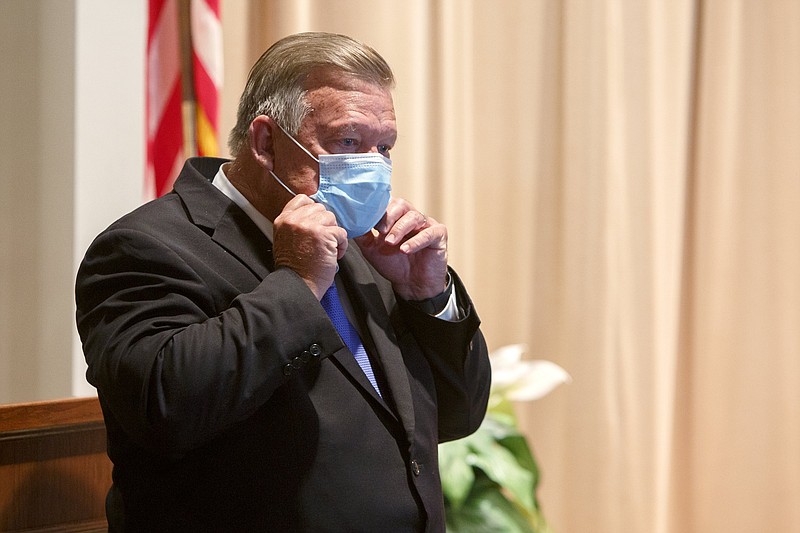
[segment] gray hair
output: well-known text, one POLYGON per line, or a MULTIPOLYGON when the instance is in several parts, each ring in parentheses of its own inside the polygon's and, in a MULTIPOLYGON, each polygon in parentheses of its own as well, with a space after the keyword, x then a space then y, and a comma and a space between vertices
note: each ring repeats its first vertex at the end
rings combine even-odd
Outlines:
POLYGON ((231 130, 228 142, 231 154, 236 156, 246 144, 250 124, 259 115, 269 116, 290 133, 296 135, 302 121, 311 110, 305 99, 305 81, 310 74, 319 68, 331 68, 386 88, 394 87, 394 76, 388 64, 374 49, 347 36, 320 32, 309 32, 289 36, 277 41, 259 58, 250 71, 246 85, 239 102, 236 125, 231 130))

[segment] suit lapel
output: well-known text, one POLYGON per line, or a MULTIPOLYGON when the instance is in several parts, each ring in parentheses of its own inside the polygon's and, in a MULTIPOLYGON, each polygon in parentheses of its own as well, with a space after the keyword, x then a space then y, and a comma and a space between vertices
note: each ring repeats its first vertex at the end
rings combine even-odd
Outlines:
POLYGON ((232 201, 210 183, 221 165, 227 160, 214 158, 190 159, 185 165, 175 185, 175 191, 181 198, 192 221, 210 235, 212 239, 234 256, 260 280, 264 279, 274 267, 271 243, 251 219, 232 201))
POLYGON ((220 220, 211 238, 236 257, 246 266, 252 270, 259 280, 263 280, 274 268, 274 261, 272 251, 272 244, 263 233, 247 215, 238 206, 231 202, 224 216, 220 220))
MULTIPOLYGON (((352 353, 347 348, 336 352, 329 357, 334 359, 342 371, 349 375, 353 379, 357 382, 358 386, 364 390, 368 394, 377 402, 389 413, 393 415, 392 411, 386 401, 374 388, 352 353)), ((387 394, 382 388, 381 394, 387 394)))
MULTIPOLYGON (((401 351, 390 322, 390 318, 380 293, 374 282, 373 274, 358 251, 349 250, 340 262, 341 270, 352 304, 363 313, 364 318, 363 323, 374 344, 377 359, 382 369, 390 390, 383 393, 391 395, 391 399, 396 409, 396 413, 405 429, 410 443, 414 428, 414 409, 408 376, 401 351)), ((351 324, 361 323, 350 315, 351 324)), ((368 388, 373 389, 365 377, 368 388)), ((356 246, 351 240, 350 246, 356 246)), ((359 332, 363 337, 364 331, 359 332)))

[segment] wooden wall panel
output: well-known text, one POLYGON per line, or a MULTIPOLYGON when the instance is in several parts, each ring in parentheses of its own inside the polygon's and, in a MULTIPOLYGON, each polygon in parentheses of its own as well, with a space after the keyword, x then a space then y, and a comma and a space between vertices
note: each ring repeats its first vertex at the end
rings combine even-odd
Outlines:
POLYGON ((73 532, 106 531, 104 503, 106 493, 111 483, 111 464, 106 454, 105 428, 97 398, 80 398, 37 403, 0 406, 0 531, 73 532))

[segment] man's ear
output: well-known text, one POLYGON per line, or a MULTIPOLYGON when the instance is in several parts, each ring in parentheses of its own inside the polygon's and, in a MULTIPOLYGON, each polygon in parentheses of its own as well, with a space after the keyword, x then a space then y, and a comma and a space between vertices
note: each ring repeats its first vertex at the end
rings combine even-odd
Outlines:
POLYGON ((274 120, 264 115, 259 115, 252 121, 248 130, 248 136, 249 148, 252 158, 261 166, 267 170, 272 170, 274 162, 274 140, 273 133, 278 128, 274 120))

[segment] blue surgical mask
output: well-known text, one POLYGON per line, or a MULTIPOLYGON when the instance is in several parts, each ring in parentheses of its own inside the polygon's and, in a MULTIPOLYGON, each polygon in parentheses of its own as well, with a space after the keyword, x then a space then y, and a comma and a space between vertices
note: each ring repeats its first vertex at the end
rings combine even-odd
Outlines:
MULTIPOLYGON (((300 143, 284 130, 288 137, 320 165, 318 191, 309 198, 323 205, 335 215, 338 225, 347 231, 348 238, 358 237, 370 231, 384 215, 390 199, 391 186, 390 182, 392 166, 391 160, 378 153, 321 154, 318 158, 313 155, 300 143)), ((274 179, 293 195, 297 194, 283 183, 271 170, 270 172, 274 179)))

